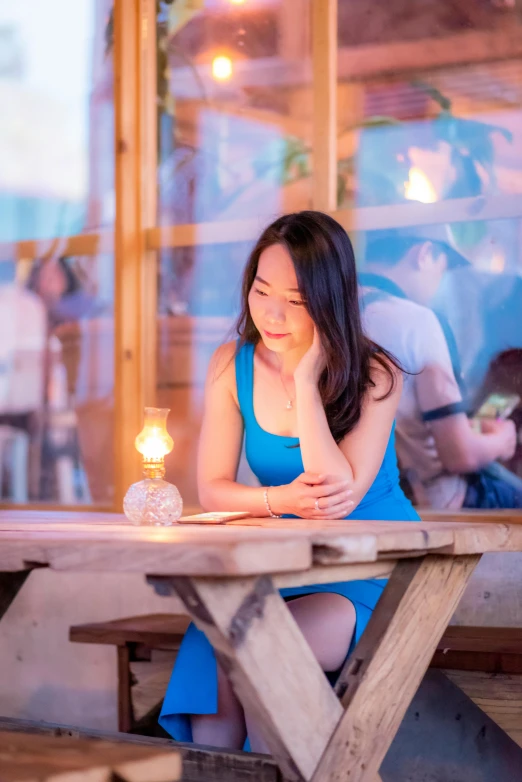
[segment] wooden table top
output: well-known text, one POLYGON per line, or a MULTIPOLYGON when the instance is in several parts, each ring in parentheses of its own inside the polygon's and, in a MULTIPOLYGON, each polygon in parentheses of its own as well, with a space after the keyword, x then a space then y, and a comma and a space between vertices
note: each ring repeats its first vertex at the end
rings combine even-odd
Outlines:
POLYGON ((503 551, 522 551, 522 526, 503 523, 455 522, 450 520, 418 523, 377 521, 371 522, 246 519, 220 526, 190 525, 174 525, 170 527, 147 527, 131 525, 122 514, 0 510, 0 571, 15 571, 34 566, 47 566, 59 571, 138 572, 154 575, 206 576, 249 575, 303 571, 315 566, 367 563, 430 551, 445 554, 468 554, 503 551))

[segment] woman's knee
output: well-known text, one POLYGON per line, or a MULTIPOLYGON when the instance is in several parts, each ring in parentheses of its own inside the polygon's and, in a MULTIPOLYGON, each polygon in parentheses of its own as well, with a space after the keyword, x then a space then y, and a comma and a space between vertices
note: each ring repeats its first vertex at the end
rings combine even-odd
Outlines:
POLYGON ((348 652, 355 629, 356 619, 356 612, 353 603, 348 599, 340 595, 332 593, 316 593, 294 600, 289 603, 290 610, 323 670, 328 672, 337 670, 343 663, 348 652))

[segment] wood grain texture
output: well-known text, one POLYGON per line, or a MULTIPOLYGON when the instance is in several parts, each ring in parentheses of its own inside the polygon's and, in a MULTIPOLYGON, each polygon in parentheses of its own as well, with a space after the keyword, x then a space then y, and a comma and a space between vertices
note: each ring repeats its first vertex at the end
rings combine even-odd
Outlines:
POLYGON ((368 579, 384 579, 390 576, 396 564, 396 560, 383 560, 378 562, 367 563, 324 566, 315 566, 306 571, 273 575, 273 582, 278 589, 316 584, 333 583, 341 581, 348 581, 368 579))
POLYGON ((132 680, 131 694, 133 714, 135 721, 139 721, 148 714, 163 701, 172 672, 176 657, 176 652, 171 650, 165 658, 148 662, 130 662, 130 669, 132 680))
POLYGON ((268 577, 241 579, 226 582, 215 579, 174 579, 176 589, 199 628, 205 632, 215 651, 218 660, 231 682, 243 706, 254 720, 287 779, 297 780, 310 778, 342 713, 342 708, 319 665, 284 602, 268 577))
POLYGON ((128 732, 132 729, 134 722, 133 706, 131 696, 130 650, 128 646, 117 646, 118 701, 118 730, 121 732, 128 732))
POLYGON ((179 754, 171 749, 83 739, 74 739, 65 743, 59 738, 50 736, 8 732, 0 732, 0 779, 4 782, 32 782, 36 780, 52 782, 111 782, 115 775, 126 782, 173 782, 181 778, 181 760, 179 754))
POLYGON ((337 0, 311 0, 312 20, 312 50, 314 115, 313 128, 313 198, 314 208, 323 211, 335 210, 337 206, 337 56, 338 49, 337 40, 338 35, 337 22, 338 11, 337 0))
POLYGON ((522 675, 495 673, 491 673, 476 671, 444 670, 444 674, 455 684, 515 741, 522 748, 522 675))
POLYGON ((342 779, 352 782, 367 782, 374 778, 427 667, 439 640, 478 560, 476 555, 451 560, 438 555, 431 555, 422 560, 405 560, 398 564, 380 600, 360 641, 341 674, 337 687, 345 712, 313 776, 313 782, 337 782, 342 779))
POLYGON ((455 528, 452 522, 433 522, 442 528, 453 529, 454 539, 451 549, 452 553, 459 555, 463 554, 519 551, 522 550, 522 525, 517 524, 499 523, 487 524, 470 520, 466 522, 458 522, 455 528))
POLYGON ((174 750, 181 756, 183 771, 183 782, 268 782, 281 782, 280 772, 276 764, 269 756, 225 750, 219 752, 205 747, 197 747, 192 744, 181 744, 168 739, 161 739, 144 736, 116 733, 110 734, 68 726, 24 721, 0 717, 0 731, 56 737, 61 740, 65 748, 68 742, 82 739, 111 740, 128 746, 151 747, 158 751, 174 750))
POLYGON ((116 645, 123 645, 129 643, 135 643, 144 644, 153 648, 178 649, 190 622, 188 616, 181 614, 150 614, 140 616, 124 618, 111 621, 71 626, 68 639, 72 642, 116 645))
POLYGON ((77 529, 67 525, 55 530, 51 524, 47 530, 0 530, 0 571, 22 570, 30 563, 48 566, 56 570, 157 573, 187 575, 237 575, 264 572, 281 572, 307 569, 311 564, 311 546, 307 536, 291 536, 287 531, 279 530, 267 536, 259 529, 248 530, 246 537, 240 530, 227 529, 197 530, 175 527, 160 529, 128 526, 116 527, 96 527, 89 529, 77 529))
POLYGON ((480 511, 471 509, 462 509, 457 512, 449 510, 423 509, 419 509, 419 513, 423 521, 431 522, 444 521, 456 521, 463 522, 467 521, 485 523, 489 523, 522 524, 522 511, 514 509, 501 509, 480 511))
POLYGON ((314 564, 328 566, 352 563, 374 562, 380 559, 394 559, 404 556, 420 556, 427 551, 437 551, 443 554, 466 554, 488 552, 522 552, 522 525, 463 523, 450 521, 426 523, 333 521, 320 523, 304 520, 284 520, 248 519, 241 523, 218 526, 174 526, 167 528, 150 528, 131 525, 116 514, 99 514, 94 523, 89 523, 89 514, 69 522, 67 513, 55 514, 55 521, 37 520, 41 513, 18 515, 16 511, 1 511, 0 516, 0 571, 23 570, 29 564, 45 565, 57 570, 141 572, 158 575, 214 576, 293 572, 307 570, 314 564))
POLYGON ((115 432, 113 453, 107 455, 107 459, 114 458, 114 507, 120 509, 128 487, 141 477, 140 457, 134 446, 135 437, 142 427, 142 422, 148 365, 145 350, 150 345, 145 335, 149 327, 144 317, 145 305, 145 246, 141 190, 145 168, 143 164, 142 103, 144 49, 141 44, 142 26, 140 0, 114 0, 114 97, 115 171, 114 275, 122 283, 115 287, 114 308, 114 398, 115 432))
POLYGON ((522 629, 517 628, 449 626, 440 641, 430 666, 444 669, 445 675, 467 695, 516 742, 522 747, 522 629))

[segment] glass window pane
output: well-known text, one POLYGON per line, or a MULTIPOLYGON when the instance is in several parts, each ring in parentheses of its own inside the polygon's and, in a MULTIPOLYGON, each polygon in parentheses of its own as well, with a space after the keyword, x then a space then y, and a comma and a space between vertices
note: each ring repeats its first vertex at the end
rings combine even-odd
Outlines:
POLYGON ((112 501, 113 405, 113 247, 114 191, 112 63, 109 2, 105 0, 80 0, 72 5, 63 0, 29 1, 17 4, 0 0, 0 82, 1 103, 10 108, 0 116, 0 314, 0 496, 4 501, 110 505, 112 501))
POLYGON ((178 4, 165 5, 158 18, 158 88, 160 107, 159 126, 159 224, 189 223, 257 217, 311 206, 310 154, 311 130, 311 89, 308 0, 245 0, 241 3, 230 0, 195 0, 185 12, 178 11, 178 4))
MULTIPOLYGON (((215 348, 229 337, 238 311, 241 271, 261 227, 279 213, 312 207, 311 164, 312 100, 309 0, 196 0, 184 14, 179 14, 175 4, 166 7, 158 19, 158 60, 160 109, 159 118, 159 194, 158 221, 159 225, 194 224, 194 244, 163 248, 158 254, 159 279, 158 328, 158 404, 171 408, 169 426, 176 445, 167 459, 167 475, 180 489, 186 506, 197 505, 196 454, 202 410, 203 387, 209 359, 215 348), (196 224, 204 222, 213 224, 200 231, 196 224)), ((251 480, 243 463, 241 467, 244 480, 251 480)))
MULTIPOLYGON (((520 53, 521 18, 515 2, 469 3, 423 3, 378 5, 362 18, 365 9, 345 0, 339 0, 338 131, 338 193, 341 218, 353 231, 365 294, 374 297, 368 320, 370 335, 402 360, 415 358, 417 372, 435 341, 420 328, 415 335, 407 325, 428 308, 436 315, 449 356, 449 373, 456 376, 470 417, 491 393, 522 397, 522 323, 520 312, 522 265, 520 242, 522 222, 522 64, 520 53), (395 322, 377 323, 381 301, 411 300, 420 310, 395 304, 395 322)), ((407 378, 397 418, 399 453, 405 477, 412 482, 414 499, 440 507, 461 507, 469 480, 446 465, 430 428, 423 422, 420 397, 408 392, 414 381, 407 378)), ((424 414, 440 415, 454 391, 442 383, 440 389, 434 382, 424 414)), ((522 478, 522 453, 519 448, 508 460, 499 450, 494 456, 522 478)), ((522 409, 519 404, 511 417, 522 432, 522 409)), ((490 467, 479 460, 479 472, 490 467)))

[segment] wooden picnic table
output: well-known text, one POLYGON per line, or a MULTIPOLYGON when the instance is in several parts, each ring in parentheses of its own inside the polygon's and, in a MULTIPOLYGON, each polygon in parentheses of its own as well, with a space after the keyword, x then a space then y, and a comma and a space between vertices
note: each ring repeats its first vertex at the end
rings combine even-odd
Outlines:
POLYGON ((522 525, 445 520, 427 523, 280 520, 248 519, 220 526, 175 525, 169 528, 135 527, 119 515, 0 511, 0 618, 33 568, 49 567, 57 571, 142 572, 161 595, 176 593, 211 642, 240 699, 255 716, 265 739, 287 780, 375 782, 382 761, 429 664, 438 643, 483 552, 522 552, 522 525), (358 645, 332 689, 291 616, 277 588, 356 579, 389 577, 389 582, 358 645))

